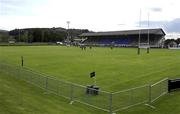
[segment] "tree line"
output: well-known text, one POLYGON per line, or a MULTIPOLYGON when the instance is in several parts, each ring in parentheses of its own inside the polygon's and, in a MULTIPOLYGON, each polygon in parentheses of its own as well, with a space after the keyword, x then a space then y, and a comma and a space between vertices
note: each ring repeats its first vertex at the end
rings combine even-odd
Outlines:
POLYGON ((17 41, 15 42, 26 42, 30 43, 35 42, 51 42, 64 41, 67 37, 67 36, 69 32, 69 36, 71 40, 72 40, 77 37, 81 34, 87 32, 89 32, 89 30, 85 29, 67 29, 69 30, 62 28, 30 28, 26 29, 16 29, 9 31, 9 35, 15 37, 13 38, 17 41))
POLYGON ((8 31, 6 31, 0 30, 0 42, 7 42, 9 37, 9 35, 8 31))
POLYGON ((166 39, 164 43, 164 45, 167 49, 167 47, 173 45, 173 42, 177 44, 177 45, 180 44, 180 38, 176 38, 178 39, 166 39))

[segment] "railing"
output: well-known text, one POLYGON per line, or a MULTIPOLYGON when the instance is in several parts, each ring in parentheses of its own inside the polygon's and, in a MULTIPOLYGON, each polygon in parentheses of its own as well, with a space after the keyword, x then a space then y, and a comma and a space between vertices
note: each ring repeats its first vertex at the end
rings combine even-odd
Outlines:
MULTIPOLYGON (((160 81, 152 85, 146 85, 139 87, 134 88, 121 91, 112 93, 104 91, 98 90, 98 95, 95 95, 87 94, 87 87, 73 83, 55 79, 51 77, 41 73, 35 72, 27 68, 23 67, 15 66, 7 64, 4 64, 0 63, 0 71, 6 73, 15 78, 26 81, 27 82, 32 84, 45 90, 45 92, 53 93, 57 95, 61 96, 70 100, 71 104, 74 101, 79 102, 86 105, 105 111, 111 113, 131 107, 139 104, 146 103, 151 103, 153 102, 168 92, 168 80, 167 78, 160 81)), ((89 88, 90 90, 95 91, 95 90, 89 88)))

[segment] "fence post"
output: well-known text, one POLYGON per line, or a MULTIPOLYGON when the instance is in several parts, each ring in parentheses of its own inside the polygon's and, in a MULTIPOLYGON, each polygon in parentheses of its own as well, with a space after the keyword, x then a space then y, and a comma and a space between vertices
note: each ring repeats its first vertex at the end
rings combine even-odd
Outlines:
POLYGON ((169 78, 167 78, 166 85, 167 89, 166 87, 166 92, 169 93, 169 78))
POLYGON ((70 99, 72 103, 73 101, 73 95, 74 89, 73 84, 70 84, 71 88, 70 99))
POLYGON ((45 90, 47 94, 48 91, 48 77, 46 77, 45 84, 45 90))
POLYGON ((30 74, 30 79, 29 80, 31 81, 28 81, 32 84, 33 83, 32 80, 32 74, 30 74))
POLYGON ((24 64, 24 60, 22 55, 21 57, 21 65, 23 68, 24 64))
POLYGON ((149 85, 149 103, 151 103, 151 99, 152 95, 151 89, 152 87, 150 83, 149 85))
POLYGON ((0 71, 2 71, 2 67, 3 69, 1 62, 0 64, 0 71))
POLYGON ((109 113, 112 114, 113 113, 112 108, 112 95, 114 94, 110 93, 109 94, 109 113))
POLYGON ((130 99, 130 103, 133 103, 133 90, 134 92, 133 88, 130 92, 130 97, 129 95, 130 99))
POLYGON ((20 79, 21 73, 21 67, 19 67, 17 78, 18 79, 20 79))
POLYGON ((2 67, 3 69, 1 62, 0 64, 0 71, 2 71, 2 67))

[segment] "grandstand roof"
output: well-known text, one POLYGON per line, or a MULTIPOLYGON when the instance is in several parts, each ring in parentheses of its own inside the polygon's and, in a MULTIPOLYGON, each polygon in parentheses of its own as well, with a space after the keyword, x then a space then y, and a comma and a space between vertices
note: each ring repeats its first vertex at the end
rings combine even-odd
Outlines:
POLYGON ((142 34, 148 34, 148 30, 149 30, 149 34, 151 34, 162 35, 162 36, 166 35, 164 31, 162 30, 164 29, 158 28, 156 29, 145 29, 131 30, 120 31, 116 31, 102 32, 96 32, 84 33, 80 35, 81 37, 94 36, 111 36, 126 35, 134 35, 139 34, 139 32, 142 34))

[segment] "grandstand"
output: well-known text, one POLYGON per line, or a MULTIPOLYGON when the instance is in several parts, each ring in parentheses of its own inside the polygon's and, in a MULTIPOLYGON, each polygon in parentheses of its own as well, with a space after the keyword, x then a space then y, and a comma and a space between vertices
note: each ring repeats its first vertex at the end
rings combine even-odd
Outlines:
POLYGON ((163 45, 164 38, 166 34, 165 33, 162 28, 157 28, 155 29, 146 29, 132 30, 120 31, 102 32, 96 32, 84 33, 80 35, 80 37, 86 39, 83 43, 87 45, 105 46, 108 46, 113 45, 119 47, 136 47, 138 46, 139 32, 140 34, 140 43, 143 44, 148 44, 148 33, 149 35, 149 41, 150 47, 162 47, 163 45))

